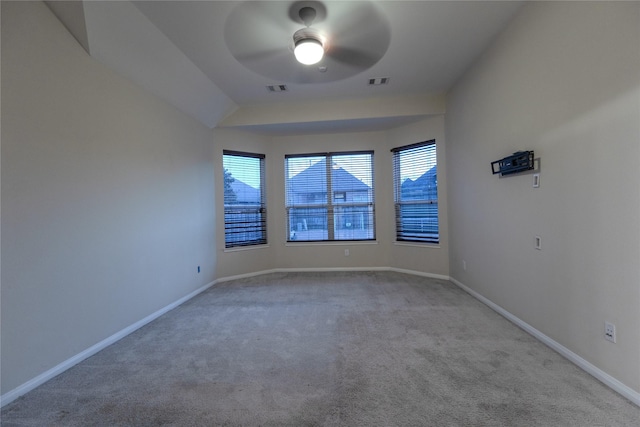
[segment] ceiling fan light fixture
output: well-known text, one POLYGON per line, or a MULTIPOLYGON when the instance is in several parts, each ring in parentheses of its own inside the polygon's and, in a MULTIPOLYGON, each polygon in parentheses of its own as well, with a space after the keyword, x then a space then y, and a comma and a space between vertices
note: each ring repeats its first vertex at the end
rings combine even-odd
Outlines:
POLYGON ((317 63, 323 58, 324 52, 324 47, 321 41, 313 37, 305 37, 295 42, 294 53, 297 61, 305 65, 312 65, 317 63))

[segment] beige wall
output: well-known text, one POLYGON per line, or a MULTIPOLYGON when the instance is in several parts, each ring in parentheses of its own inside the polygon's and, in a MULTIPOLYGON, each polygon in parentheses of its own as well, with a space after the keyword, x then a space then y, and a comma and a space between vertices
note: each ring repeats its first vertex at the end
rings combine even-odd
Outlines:
POLYGON ((385 143, 385 136, 383 132, 374 132, 370 133, 352 133, 317 135, 296 136, 272 138, 272 156, 277 160, 273 171, 276 181, 271 199, 274 206, 272 210, 279 219, 274 230, 274 246, 277 265, 281 268, 349 268, 387 266, 388 261, 384 227, 387 209, 384 203, 387 187, 383 184, 387 178, 385 143), (374 158, 377 243, 365 242, 357 244, 349 243, 286 243, 286 214, 284 206, 284 154, 294 154, 322 152, 353 151, 374 150, 374 158), (345 257, 345 249, 349 249, 350 255, 345 257))
POLYGON ((41 2, 2 3, 2 395, 23 386, 29 381, 216 279, 281 268, 311 269, 393 267, 446 275, 448 270, 446 244, 428 250, 394 246, 391 147, 435 138, 444 143, 442 115, 389 132, 368 132, 285 137, 266 137, 231 129, 209 130, 93 60, 41 2), (375 150, 377 240, 373 243, 286 244, 284 200, 284 154, 349 150, 375 150), (265 247, 230 251, 224 249, 222 157, 223 148, 266 154, 269 244, 265 247))
MULTIPOLYGON (((440 243, 436 245, 393 243, 390 253, 390 265, 396 268, 445 276, 449 276, 449 244, 447 210, 448 205, 447 198, 447 165, 446 161, 447 143, 445 137, 445 119, 443 114, 422 121, 417 123, 399 128, 389 132, 387 145, 388 149, 427 140, 435 139, 438 164, 438 198, 439 220, 440 243)), ((389 221, 394 221, 394 212, 391 211, 389 221)), ((391 222, 388 227, 393 234, 393 226, 391 222)), ((388 203, 393 203, 393 194, 388 203)), ((392 235, 392 240, 396 237, 392 235)))
POLYGON ((273 215, 271 201, 267 199, 267 236, 268 244, 244 248, 225 249, 224 222, 224 192, 223 169, 223 150, 232 150, 265 155, 265 173, 267 182, 265 182, 267 198, 271 194, 274 182, 271 178, 273 167, 273 157, 268 152, 269 145, 266 138, 252 133, 230 129, 214 129, 214 162, 216 193, 216 211, 219 213, 216 218, 216 227, 218 231, 215 243, 216 248, 217 266, 216 278, 221 279, 274 269, 273 243, 273 228, 277 218, 273 215))
POLYGON ((2 185, 1 390, 3 394, 208 283, 215 279, 214 177, 212 131, 93 61, 42 2, 2 2, 2 185))
MULTIPOLYGON (((448 276, 448 250, 446 224, 446 192, 444 124, 444 117, 439 115, 386 132, 366 132, 270 137, 258 136, 247 132, 222 129, 216 129, 214 133, 216 170, 222 171, 222 150, 229 149, 266 154, 268 230, 268 245, 236 250, 224 250, 224 236, 220 232, 217 239, 218 263, 218 278, 233 277, 271 269, 398 268, 429 274, 448 276), (325 152, 358 151, 373 150, 375 166, 376 242, 319 242, 309 243, 295 242, 287 243, 286 214, 284 203, 284 158, 286 154, 297 154, 325 152), (440 165, 439 176, 439 195, 441 202, 441 213, 442 244, 438 245, 395 245, 393 197, 393 184, 391 148, 423 141, 436 138, 440 165), (345 249, 349 249, 349 255, 345 257, 345 249)), ((216 202, 219 213, 223 210, 222 183, 221 178, 217 183, 217 193, 216 202)), ((219 214, 217 224, 219 231, 224 228, 224 219, 219 214)))
POLYGON ((270 137, 225 128, 211 131, 92 60, 42 3, 2 3, 2 394, 216 279, 282 268, 300 269, 389 267, 454 277, 633 389, 640 390, 640 284, 640 170, 633 164, 640 156, 640 26, 640 3, 529 3, 449 95, 446 117, 438 115, 389 131, 270 137), (375 150, 377 240, 373 243, 287 244, 284 202, 284 154, 350 150, 375 150), (441 243, 436 246, 399 245, 394 242, 391 148, 430 139, 438 142, 441 243), (265 153, 267 170, 268 246, 225 252, 222 207, 222 149, 265 153), (530 174, 501 178, 489 174, 490 162, 520 149, 534 149, 540 160, 541 188, 532 189, 530 174), (618 344, 610 344, 602 338, 604 320, 617 324, 618 344), (542 236, 542 251, 533 249, 534 235, 542 236))
POLYGON ((390 131, 270 137, 225 128, 211 131, 92 60, 41 2, 2 3, 2 388, 3 394, 213 280, 279 268, 359 268, 390 267, 454 277, 635 390, 640 390, 640 213, 640 170, 632 163, 640 157, 640 50, 640 3, 529 3, 448 96, 447 116, 437 115, 390 131), (349 150, 375 150, 377 240, 373 243, 287 244, 284 204, 284 154, 349 150), (398 245, 394 241, 391 148, 430 139, 438 142, 441 243, 437 246, 398 245), (222 149, 256 152, 266 154, 269 244, 264 248, 224 251, 222 204, 222 149), (519 149, 534 149, 540 161, 541 187, 533 190, 529 174, 499 179, 489 173, 489 163, 519 149), (618 344, 610 344, 602 338, 604 320, 617 324, 618 344), (542 236, 542 251, 533 249, 534 235, 542 236))
POLYGON ((451 276, 500 306, 634 390, 640 391, 640 202, 638 159, 640 155, 640 2, 536 2, 527 5, 494 44, 453 89, 447 103, 447 123, 451 276), (540 160, 540 188, 533 189, 531 174, 499 178, 489 173, 490 162, 522 149, 533 149, 540 160), (603 339, 604 321, 616 323, 618 338, 617 345, 603 339), (535 235, 542 237, 542 250, 533 249, 535 235))

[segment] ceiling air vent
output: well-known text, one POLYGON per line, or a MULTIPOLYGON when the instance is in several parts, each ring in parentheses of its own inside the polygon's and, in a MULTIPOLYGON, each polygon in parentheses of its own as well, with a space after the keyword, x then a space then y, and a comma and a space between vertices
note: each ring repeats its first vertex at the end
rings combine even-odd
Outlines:
POLYGON ((385 77, 381 78, 373 78, 369 79, 368 84, 368 85, 372 86, 383 85, 389 84, 388 83, 390 79, 391 78, 385 77))
POLYGON ((284 92, 288 90, 286 86, 287 85, 270 85, 266 86, 268 91, 271 92, 284 92))

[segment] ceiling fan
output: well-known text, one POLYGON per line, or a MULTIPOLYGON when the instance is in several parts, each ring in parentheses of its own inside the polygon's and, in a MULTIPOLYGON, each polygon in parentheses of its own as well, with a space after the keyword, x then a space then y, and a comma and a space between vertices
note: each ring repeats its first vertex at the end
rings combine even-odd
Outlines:
POLYGON ((316 9, 310 6, 303 6, 298 13, 300 18, 307 27, 297 31, 293 34, 294 46, 294 54, 299 63, 306 65, 312 65, 318 63, 323 58, 327 43, 325 37, 318 31, 310 27, 317 15, 316 9))
POLYGON ((378 5, 370 1, 307 1, 286 2, 280 1, 247 1, 241 3, 233 9, 225 23, 225 42, 231 54, 245 67, 259 74, 284 83, 316 83, 340 80, 353 76, 372 67, 383 57, 388 48, 390 40, 390 27, 386 17, 378 5), (307 57, 307 52, 315 56, 307 57))

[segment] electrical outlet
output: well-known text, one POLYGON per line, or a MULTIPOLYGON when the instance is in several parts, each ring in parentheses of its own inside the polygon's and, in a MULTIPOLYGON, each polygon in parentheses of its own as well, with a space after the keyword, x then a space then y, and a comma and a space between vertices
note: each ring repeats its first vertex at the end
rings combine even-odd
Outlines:
POLYGON ((535 249, 540 250, 541 250, 541 237, 539 236, 535 236, 534 241, 535 249))
POLYGON ((616 343, 616 329, 614 324, 605 321, 605 339, 611 342, 616 343))
POLYGON ((466 262, 464 259, 462 262, 463 271, 464 269, 466 272, 467 267, 466 262))
POLYGON ((347 256, 351 255, 350 254, 350 253, 349 249, 345 249, 344 251, 344 255, 347 256))

